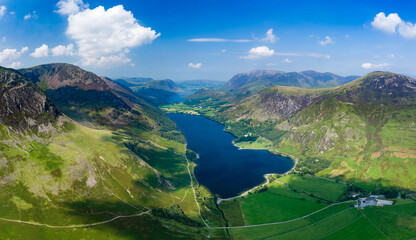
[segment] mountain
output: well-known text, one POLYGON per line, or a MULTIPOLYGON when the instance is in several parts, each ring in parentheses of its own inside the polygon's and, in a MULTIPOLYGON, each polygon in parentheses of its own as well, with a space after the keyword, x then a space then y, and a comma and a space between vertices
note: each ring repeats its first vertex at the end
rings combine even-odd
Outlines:
POLYGON ((222 81, 208 80, 187 80, 185 81, 181 81, 177 83, 179 87, 180 87, 186 91, 190 91, 197 90, 203 88, 212 89, 216 89, 224 85, 224 82, 222 81))
POLYGON ((154 105, 161 105, 169 103, 171 100, 176 98, 178 93, 182 92, 184 90, 175 83, 175 82, 169 79, 160 80, 156 80, 149 78, 125 78, 121 79, 114 80, 121 85, 125 86, 131 89, 134 93, 136 95, 150 103, 154 105))
POLYGON ((48 132, 48 128, 52 130, 53 126, 62 115, 59 112, 55 106, 42 92, 40 88, 28 81, 18 72, 12 69, 8 69, 0 67, 0 102, 2 103, 0 106, 0 124, 11 127, 18 132, 22 132, 29 131, 35 133, 48 132))
MULTIPOLYGON (((199 208, 191 192, 195 190, 199 194, 198 188, 192 190, 186 154, 185 140, 174 124, 161 112, 134 95, 132 91, 110 80, 69 64, 50 64, 18 70, 0 68, 0 91, 1 95, 0 118, 0 238, 51 239, 83 238, 88 239, 170 239, 199 238, 200 234, 208 234, 207 230, 200 228, 203 224, 198 214, 199 208), (84 114, 87 118, 78 118, 84 114)), ((207 203, 205 210, 201 210, 205 216, 219 215, 214 204, 207 203)))
POLYGON ((332 73, 321 73, 313 71, 291 72, 286 73, 281 71, 261 70, 252 71, 238 74, 233 77, 222 87, 218 90, 248 95, 254 94, 267 87, 272 85, 289 86, 307 88, 311 89, 316 88, 323 88, 339 86, 358 78, 358 76, 341 77, 332 73))
POLYGON ((48 64, 19 70, 23 75, 39 86, 61 111, 71 118, 75 120, 87 123, 110 125, 114 127, 122 127, 126 128, 131 127, 138 129, 146 129, 159 128, 157 121, 148 115, 157 112, 158 118, 168 120, 159 110, 153 107, 138 97, 128 88, 116 83, 109 79, 100 77, 92 73, 70 64, 48 64))
POLYGON ((153 80, 145 83, 144 85, 148 87, 149 88, 158 89, 166 91, 175 92, 179 92, 183 90, 172 80, 168 79, 163 79, 165 80, 153 80))
POLYGON ((118 79, 113 80, 116 82, 125 86, 130 87, 142 84, 143 83, 148 82, 153 80, 155 80, 151 78, 137 77, 130 78, 124 77, 122 77, 118 79))
POLYGON ((398 189, 416 190, 414 185, 416 166, 416 80, 403 75, 386 72, 373 72, 363 77, 339 87, 322 89, 308 89, 296 87, 280 86, 270 86, 251 96, 234 103, 195 102, 203 105, 216 106, 215 119, 225 123, 226 129, 238 137, 242 137, 249 132, 254 136, 267 138, 272 141, 277 150, 300 158, 296 170, 306 173, 313 173, 321 176, 346 180, 368 191, 393 188, 398 189))
POLYGON ((155 80, 151 78, 144 78, 138 77, 140 78, 122 78, 114 80, 114 82, 118 83, 125 86, 130 87, 133 89, 139 89, 144 87, 147 88, 158 89, 166 91, 175 92, 180 92, 181 88, 172 80, 168 79, 159 80, 155 80))

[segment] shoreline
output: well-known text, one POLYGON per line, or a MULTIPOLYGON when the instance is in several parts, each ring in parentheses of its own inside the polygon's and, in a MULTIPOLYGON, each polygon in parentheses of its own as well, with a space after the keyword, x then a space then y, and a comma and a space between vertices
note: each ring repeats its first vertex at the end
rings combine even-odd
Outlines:
MULTIPOLYGON (((269 149, 271 148, 263 148, 255 149, 243 148, 236 145, 233 140, 231 143, 234 146, 238 148, 238 150, 266 150, 272 154, 288 158, 294 162, 292 168, 282 174, 278 173, 268 173, 263 175, 266 181, 249 189, 236 196, 224 199, 219 197, 216 202, 219 205, 221 202, 236 199, 248 195, 252 191, 256 189, 264 186, 270 183, 270 181, 268 177, 277 174, 284 176, 290 174, 295 171, 295 169, 299 161, 298 158, 290 154, 281 152, 277 150, 271 140, 268 139, 261 136, 259 136, 269 141, 274 150, 274 152, 269 149)), ((220 122, 216 121, 201 114, 196 114, 181 112, 168 112, 164 110, 166 113, 173 114, 183 114, 187 115, 200 116, 207 119, 215 122, 220 124, 224 126, 223 131, 229 133, 237 139, 237 136, 226 130, 224 124, 220 122)), ((196 181, 198 185, 200 185, 193 171, 192 171, 196 181)), ((215 195, 209 189, 205 187, 214 197, 215 195)), ((195 152, 197 155, 199 160, 199 153, 195 152)))

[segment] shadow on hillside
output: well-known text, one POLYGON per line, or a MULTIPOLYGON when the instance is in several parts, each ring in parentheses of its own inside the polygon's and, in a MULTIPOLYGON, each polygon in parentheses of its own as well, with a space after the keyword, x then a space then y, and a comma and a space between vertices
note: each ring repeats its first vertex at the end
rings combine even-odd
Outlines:
POLYGON ((134 208, 123 202, 118 202, 94 201, 87 200, 80 202, 68 202, 64 203, 65 206, 74 210, 76 212, 68 211, 68 218, 72 218, 79 224, 88 224, 106 221, 118 216, 130 216, 128 217, 122 217, 107 223, 85 228, 81 228, 88 232, 88 229, 94 229, 102 232, 104 236, 110 237, 114 235, 133 239, 198 239, 202 233, 201 229, 187 227, 174 222, 157 218, 151 215, 151 213, 138 216, 133 216, 131 215, 143 213, 149 210, 140 207, 134 208))

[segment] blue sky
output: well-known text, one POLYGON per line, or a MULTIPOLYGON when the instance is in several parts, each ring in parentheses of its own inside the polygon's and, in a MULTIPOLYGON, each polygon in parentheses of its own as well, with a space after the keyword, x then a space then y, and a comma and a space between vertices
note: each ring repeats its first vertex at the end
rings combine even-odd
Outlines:
POLYGON ((415 1, 337 1, 291 1, 263 0, 251 1, 199 0, 187 1, 154 0, 150 1, 124 0, 101 1, 89 0, 0 0, 0 65, 19 68, 54 62, 66 62, 79 65, 83 68, 108 77, 131 76, 153 77, 157 79, 168 78, 176 80, 201 79, 227 80, 237 73, 257 69, 292 71, 313 70, 344 75, 362 75, 375 70, 384 70, 416 76, 416 28, 415 1))

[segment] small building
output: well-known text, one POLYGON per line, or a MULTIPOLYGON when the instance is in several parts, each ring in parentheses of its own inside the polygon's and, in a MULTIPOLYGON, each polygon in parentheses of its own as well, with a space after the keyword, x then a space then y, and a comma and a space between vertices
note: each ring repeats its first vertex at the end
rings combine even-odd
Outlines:
POLYGON ((359 198, 357 207, 362 208, 364 208, 370 206, 377 206, 382 207, 386 205, 393 205, 394 201, 389 200, 385 200, 377 199, 377 197, 373 196, 369 196, 371 197, 361 198, 360 199, 359 198))
POLYGON ((360 195, 362 194, 360 193, 352 193, 349 195, 351 198, 355 198, 359 196, 360 195))
POLYGON ((385 205, 393 205, 394 201, 387 200, 383 200, 377 199, 377 203, 376 206, 380 206, 383 207, 385 205))
POLYGON ((377 204, 377 199, 374 197, 365 197, 367 198, 363 198, 359 199, 359 204, 358 204, 360 208, 362 208, 370 206, 376 206, 377 204))

